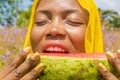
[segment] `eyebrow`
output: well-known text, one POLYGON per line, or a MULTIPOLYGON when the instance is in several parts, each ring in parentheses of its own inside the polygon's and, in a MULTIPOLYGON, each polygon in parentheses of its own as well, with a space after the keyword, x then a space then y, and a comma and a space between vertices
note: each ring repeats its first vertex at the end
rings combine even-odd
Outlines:
MULTIPOLYGON (((46 15, 47 15, 47 16, 50 20, 52 17, 52 12, 51 12, 48 10, 40 10, 36 12, 35 16, 35 18, 37 14, 42 13, 46 15)), ((68 9, 63 11, 59 14, 63 14, 70 15, 68 14, 79 12, 78 10, 74 9, 68 9)))
POLYGON ((38 13, 42 13, 46 15, 50 18, 52 17, 49 17, 53 14, 49 11, 47 10, 40 10, 36 12, 35 17, 38 13))
POLYGON ((48 15, 46 14, 52 14, 47 10, 40 10, 36 12, 36 14, 41 13, 48 15))
MULTIPOLYGON (((38 10, 40 11, 36 12, 36 14, 40 13, 47 14, 45 15, 50 14, 51 14, 51 12, 47 10, 38 10)), ((66 10, 61 13, 66 13, 71 14, 69 13, 79 12, 77 10, 69 9, 71 10, 66 10)))
POLYGON ((36 13, 42 13, 46 14, 51 13, 47 10, 40 10, 36 13))
POLYGON ((68 14, 78 12, 77 10, 71 9, 70 10, 66 10, 63 12, 68 14))

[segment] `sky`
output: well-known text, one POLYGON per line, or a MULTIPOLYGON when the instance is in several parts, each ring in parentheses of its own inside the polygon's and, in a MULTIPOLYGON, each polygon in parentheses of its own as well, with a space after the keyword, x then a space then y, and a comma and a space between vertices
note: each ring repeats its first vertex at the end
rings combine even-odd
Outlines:
POLYGON ((29 5, 31 5, 33 3, 29 0, 23 0, 22 6, 20 3, 19 7, 20 5, 22 9, 27 10, 29 5))
POLYGON ((107 9, 114 10, 118 12, 119 12, 120 15, 120 0, 94 0, 98 7, 102 9, 107 9))
MULTIPOLYGON (((107 9, 114 10, 120 13, 120 0, 94 0, 98 7, 102 9, 107 9)), ((23 6, 24 6, 31 4, 30 0, 24 0, 23 6)), ((24 8, 25 8, 26 7, 24 7, 24 8)))

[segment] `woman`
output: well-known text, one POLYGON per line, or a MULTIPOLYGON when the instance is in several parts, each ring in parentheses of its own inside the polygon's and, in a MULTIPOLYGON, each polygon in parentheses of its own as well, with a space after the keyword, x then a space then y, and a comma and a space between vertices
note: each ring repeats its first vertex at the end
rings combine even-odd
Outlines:
MULTIPOLYGON (((34 4, 33 6, 32 13, 27 35, 24 46, 25 49, 15 58, 13 62, 2 70, 0 74, 0 80, 35 80, 39 74, 40 74, 43 69, 44 65, 41 63, 37 66, 36 67, 38 60, 39 62, 39 53, 45 52, 48 53, 74 53, 84 53, 103 52, 102 32, 101 29, 99 17, 97 9, 93 1, 91 0, 51 0, 34 0, 34 4), (28 59, 29 60, 24 61, 26 57, 29 53, 35 53, 33 56, 28 59), (26 47, 29 46, 31 47, 26 47)), ((101 70, 101 67, 98 68, 101 70)))
MULTIPOLYGON (((78 39, 79 39, 79 41, 74 42, 72 38, 73 45, 74 44, 79 44, 75 47, 81 46, 81 48, 77 50, 79 52, 85 52, 89 53, 98 52, 103 52, 102 32, 101 29, 99 17, 98 12, 95 5, 92 0, 90 1, 86 1, 78 0, 74 2, 74 4, 68 1, 70 6, 71 6, 70 10, 76 6, 77 8, 81 8, 83 10, 78 12, 82 12, 83 13, 78 13, 74 12, 77 14, 71 14, 75 11, 69 11, 69 10, 65 12, 65 11, 59 15, 62 19, 63 23, 59 23, 60 20, 54 24, 49 25, 50 27, 48 29, 47 27, 47 31, 50 30, 55 29, 59 29, 58 27, 56 28, 56 26, 58 26, 59 25, 65 27, 63 26, 67 25, 67 28, 60 28, 61 29, 65 29, 66 33, 68 32, 69 37, 73 36, 78 39), (69 15, 67 14, 71 13, 70 17, 65 15, 69 15), (82 25, 81 29, 79 26, 81 26, 82 25), (71 33, 70 35, 69 33, 70 31, 71 33), (85 41, 84 39, 85 36, 85 41), (86 34, 85 32, 86 30, 86 34), (83 7, 80 7, 81 6, 83 7), (77 17, 79 18, 76 18, 77 17), (71 20, 72 19, 74 20, 71 20), (79 37, 76 37, 77 36, 79 37), (81 42, 80 40, 81 39, 81 42)), ((65 8, 66 7, 66 3, 65 5, 61 5, 66 1, 61 2, 59 1, 58 5, 53 1, 54 2, 44 0, 40 0, 40 1, 35 0, 35 2, 33 6, 33 8, 31 20, 28 31, 27 36, 24 47, 31 46, 30 37, 30 35, 36 36, 42 36, 40 35, 34 34, 33 30, 38 29, 35 31, 40 33, 37 34, 43 34, 42 31, 44 32, 46 28, 46 26, 48 27, 48 23, 49 24, 52 16, 55 20, 55 18, 57 14, 51 13, 52 12, 51 8, 52 7, 54 8, 53 13, 56 9, 56 11, 59 11, 65 8), (51 7, 49 8, 51 11, 48 12, 48 13, 44 11, 41 12, 40 6, 41 7, 51 7), (42 3, 47 6, 38 5, 36 4, 39 2, 42 4, 41 2, 44 1, 46 1, 42 3), (50 6, 50 3, 53 4, 53 6, 50 6), (47 24, 45 26, 41 24, 47 24), (50 19, 48 18, 49 16, 50 18, 50 19), (53 14, 55 15, 50 15, 53 14), (39 17, 42 16, 44 17, 39 17), (32 29, 32 34, 31 32, 32 29), (36 8, 37 6, 37 10, 36 8), (34 16, 35 14, 35 18, 34 16), (39 32, 41 31, 41 33, 39 32), (37 14, 38 13, 40 14, 37 14), (37 28, 38 27, 40 28, 37 28)), ((33 38, 35 38, 31 36, 31 39, 33 42, 33 38)), ((48 31, 48 33, 46 32, 46 34, 50 34, 48 31)), ((32 43, 32 46, 34 46, 34 43, 32 43)), ((74 49, 73 52, 76 52, 74 49)), ((63 35, 64 33, 63 31, 63 33, 61 32, 63 35)), ((45 35, 44 33, 43 37, 45 35)), ((72 46, 70 45, 69 45, 67 46, 72 46)), ((37 46, 39 46, 38 44, 37 46)), ((71 48, 73 49, 73 47, 71 48)), ((53 19, 52 20, 53 22, 53 19)), ((59 35, 59 32, 58 33, 59 35)))

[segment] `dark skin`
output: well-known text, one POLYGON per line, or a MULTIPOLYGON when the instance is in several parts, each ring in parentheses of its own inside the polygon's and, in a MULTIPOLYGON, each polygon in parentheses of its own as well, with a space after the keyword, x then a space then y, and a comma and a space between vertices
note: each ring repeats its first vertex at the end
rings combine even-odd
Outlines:
MULTIPOLYGON (((80 6, 77 2, 76 0, 41 0, 38 5, 35 14, 35 21, 31 34, 31 41, 34 53, 35 52, 40 52, 38 53, 45 52, 53 52, 58 53, 56 52, 65 53, 85 53, 85 48, 84 43, 85 33, 87 26, 89 18, 88 12, 81 7, 80 6), (51 48, 52 46, 52 50, 51 48)), ((9 66, 4 67, 0 73, 0 80, 36 80, 38 75, 41 73, 44 67, 44 66, 42 63, 38 64, 39 59, 40 61, 39 55, 40 54, 36 53, 26 60, 25 60, 27 56, 30 52, 30 48, 28 47, 18 54, 11 64, 7 65, 9 66)), ((106 80, 117 80, 117 78, 110 72, 104 67, 98 66, 98 68, 99 70, 106 80)), ((118 56, 116 53, 115 57, 108 57, 108 59, 115 67, 118 71, 120 74, 120 65, 119 67, 120 61, 118 56)))
POLYGON ((23 51, 19 53, 13 61, 12 63, 5 67, 4 67, 0 73, 0 80, 36 80, 36 77, 40 74, 43 69, 43 67, 44 67, 42 63, 40 63, 36 68, 35 65, 36 67, 38 60, 39 62, 40 57, 39 59, 39 55, 40 54, 36 53, 32 56, 26 60, 25 60, 27 55, 30 53, 30 47, 27 48, 23 50, 23 51))
POLYGON ((81 53, 81 52, 85 53, 84 41, 85 33, 87 25, 88 19, 88 14, 85 10, 81 8, 77 2, 73 0, 52 0, 52 2, 49 0, 41 0, 39 3, 35 13, 35 21, 31 34, 31 40, 34 52, 38 51, 39 53, 44 52, 49 52, 72 53, 81 53))
MULTIPOLYGON (((109 64, 113 64, 112 65, 118 72, 119 74, 120 72, 120 51, 118 51, 115 53, 107 52, 106 55, 108 59, 108 61, 111 63, 109 64)), ((116 76, 113 74, 102 64, 102 67, 99 63, 98 65, 98 69, 105 79, 106 80, 118 80, 116 76)))

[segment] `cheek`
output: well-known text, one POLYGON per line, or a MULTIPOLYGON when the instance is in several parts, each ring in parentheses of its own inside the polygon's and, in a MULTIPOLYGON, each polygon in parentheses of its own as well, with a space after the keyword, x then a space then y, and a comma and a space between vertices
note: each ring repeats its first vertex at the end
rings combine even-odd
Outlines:
POLYGON ((44 34, 45 29, 44 31, 44 29, 40 29, 35 27, 34 26, 31 32, 31 43, 33 48, 35 48, 37 45, 41 40, 44 34))
POLYGON ((75 48, 79 50, 80 48, 84 47, 85 34, 86 28, 87 27, 76 27, 78 28, 69 29, 71 28, 67 29, 67 31, 69 35, 70 40, 71 38, 71 41, 75 48))

